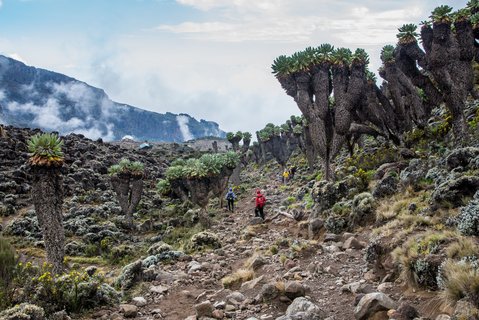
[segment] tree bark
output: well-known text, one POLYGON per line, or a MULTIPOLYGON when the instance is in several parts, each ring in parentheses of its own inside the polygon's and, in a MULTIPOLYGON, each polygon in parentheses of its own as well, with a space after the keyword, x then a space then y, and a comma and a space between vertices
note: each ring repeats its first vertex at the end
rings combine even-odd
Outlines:
POLYGON ((65 238, 63 224, 62 206, 63 204, 63 179, 61 173, 60 168, 56 167, 38 167, 34 166, 32 169, 32 199, 34 204, 35 210, 42 232, 45 245, 47 261, 53 265, 53 272, 58 274, 64 272, 64 266, 63 262, 64 256, 64 246, 65 238))

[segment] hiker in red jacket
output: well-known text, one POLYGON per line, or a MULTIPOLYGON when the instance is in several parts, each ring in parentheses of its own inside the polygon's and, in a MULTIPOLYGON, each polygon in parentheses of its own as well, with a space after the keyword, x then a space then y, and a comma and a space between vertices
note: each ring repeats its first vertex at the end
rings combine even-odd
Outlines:
POLYGON ((255 205, 256 203, 255 211, 255 215, 256 217, 260 217, 264 220, 265 219, 263 210, 266 202, 266 199, 259 189, 258 188, 256 192, 255 205))

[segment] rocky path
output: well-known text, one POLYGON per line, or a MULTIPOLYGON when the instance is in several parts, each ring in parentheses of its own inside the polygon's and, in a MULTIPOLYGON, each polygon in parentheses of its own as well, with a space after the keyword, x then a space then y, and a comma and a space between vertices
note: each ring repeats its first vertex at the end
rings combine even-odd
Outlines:
POLYGON ((103 310, 93 315, 94 318, 114 319, 134 316, 138 319, 196 319, 196 315, 219 319, 275 319, 283 314, 288 306, 295 297, 307 295, 322 309, 330 320, 354 319, 354 301, 357 293, 375 291, 374 277, 367 273, 368 269, 363 259, 365 243, 362 235, 345 234, 341 236, 331 235, 322 236, 320 241, 309 241, 303 235, 302 224, 282 215, 274 214, 284 196, 274 185, 273 189, 265 190, 269 203, 266 222, 258 225, 253 217, 253 202, 249 199, 239 200, 237 212, 233 213, 225 212, 225 216, 220 223, 213 226, 211 231, 218 235, 223 246, 219 249, 207 251, 169 265, 161 265, 155 272, 155 280, 151 282, 144 282, 138 295, 133 294, 128 304, 121 306, 120 309, 103 310), (221 279, 231 274, 246 277, 243 283, 232 284, 225 290, 221 279))

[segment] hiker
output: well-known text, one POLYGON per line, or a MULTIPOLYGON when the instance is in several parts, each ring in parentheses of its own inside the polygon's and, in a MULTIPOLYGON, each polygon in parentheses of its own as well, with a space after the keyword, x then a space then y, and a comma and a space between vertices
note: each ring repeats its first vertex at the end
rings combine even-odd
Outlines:
POLYGON ((287 184, 287 183, 289 179, 289 172, 286 168, 283 173, 283 183, 286 184, 287 184))
POLYGON ((255 210, 255 217, 260 217, 264 220, 265 219, 264 212, 264 206, 266 202, 266 199, 259 189, 258 188, 256 192, 255 205, 256 205, 255 210))
POLYGON ((232 188, 229 188, 229 190, 226 195, 226 199, 228 202, 228 211, 234 212, 234 201, 236 200, 236 196, 232 188))
POLYGON ((289 170, 290 175, 290 179, 293 179, 296 171, 297 170, 296 166, 291 166, 289 170))

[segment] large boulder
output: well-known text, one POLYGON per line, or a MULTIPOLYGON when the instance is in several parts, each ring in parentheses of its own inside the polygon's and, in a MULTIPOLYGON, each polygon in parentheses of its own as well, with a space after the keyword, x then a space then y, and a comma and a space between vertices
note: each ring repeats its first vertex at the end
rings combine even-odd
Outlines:
POLYGON ((277 320, 322 320, 326 318, 325 312, 321 310, 319 306, 310 300, 304 297, 300 297, 295 299, 287 309, 285 315, 284 315, 275 319, 277 320))
POLYGON ((463 167, 464 169, 468 169, 471 163, 475 158, 479 157, 479 148, 475 147, 466 147, 464 148, 454 149, 446 158, 446 163, 449 170, 452 170, 458 167, 463 167))
POLYGON ((359 302, 355 309, 355 318, 358 320, 366 320, 376 313, 382 311, 387 311, 391 309, 396 309, 397 305, 395 301, 385 294, 379 292, 375 292, 364 295, 359 302))

